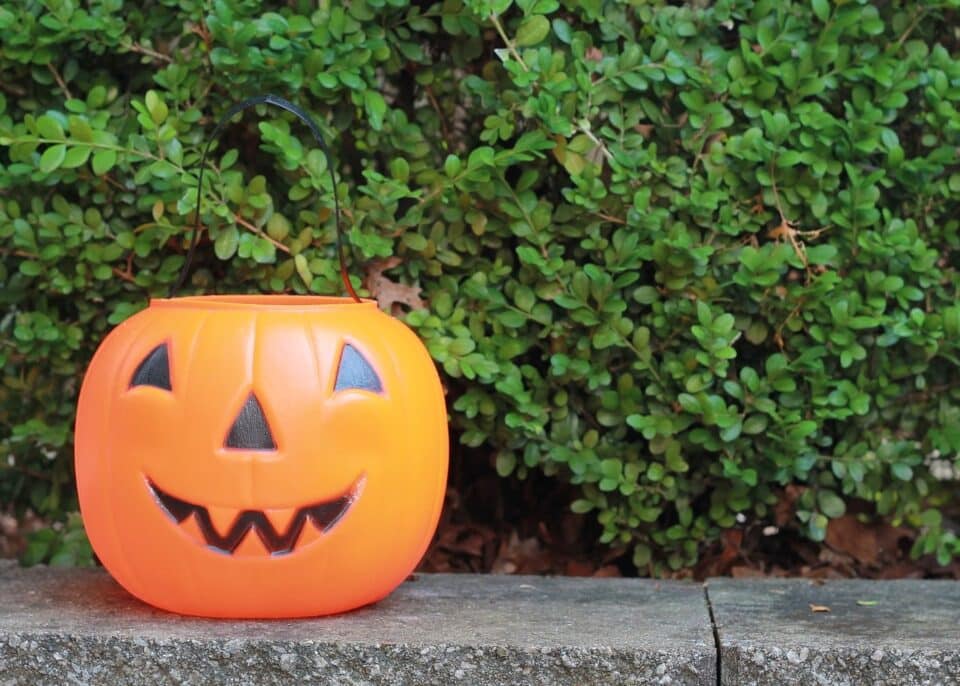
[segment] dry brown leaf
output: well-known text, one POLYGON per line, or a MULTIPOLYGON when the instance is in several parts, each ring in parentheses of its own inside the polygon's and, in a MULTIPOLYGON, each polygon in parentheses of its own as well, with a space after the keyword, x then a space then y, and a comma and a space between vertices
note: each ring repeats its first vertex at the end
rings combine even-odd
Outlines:
POLYGON ((644 139, 648 139, 655 129, 654 125, 648 124, 638 124, 633 127, 644 139))
POLYGON ((881 579, 900 579, 909 578, 918 579, 923 578, 924 574, 922 569, 914 562, 904 560, 885 567, 877 574, 876 578, 881 579))
POLYGON ((916 536, 916 532, 901 526, 894 526, 887 523, 881 523, 875 530, 879 548, 883 557, 893 560, 897 560, 901 558, 901 544, 904 544, 903 554, 907 552, 916 536))
POLYGON ((731 572, 731 567, 742 557, 740 548, 743 541, 743 531, 739 529, 727 529, 722 532, 721 536, 722 548, 717 555, 703 555, 701 564, 697 568, 696 572, 699 577, 721 576, 731 572))
POLYGON ((777 526, 782 528, 792 521, 795 515, 795 505, 797 500, 807 488, 791 484, 787 486, 783 491, 778 502, 774 507, 774 522, 777 526))
POLYGON ((564 572, 565 576, 580 577, 588 577, 593 575, 595 571, 595 566, 587 562, 580 560, 572 560, 567 563, 564 572))
POLYGON ((831 612, 831 608, 825 605, 813 604, 809 604, 811 612, 816 613, 827 613, 831 612))
POLYGON ((420 296, 421 287, 398 283, 382 273, 401 264, 401 259, 395 256, 386 259, 373 261, 367 265, 364 284, 381 309, 392 314, 399 314, 403 310, 398 306, 405 305, 412 309, 423 309, 426 305, 420 296))
POLYGON ((500 546, 497 556, 492 565, 491 572, 495 574, 534 573, 541 573, 549 567, 548 556, 543 549, 539 540, 534 537, 521 539, 515 529, 507 539, 501 539, 500 546))
POLYGON ((826 536, 826 544, 835 551, 848 555, 862 564, 875 565, 881 550, 875 528, 861 523, 855 515, 847 514, 829 521, 826 536))

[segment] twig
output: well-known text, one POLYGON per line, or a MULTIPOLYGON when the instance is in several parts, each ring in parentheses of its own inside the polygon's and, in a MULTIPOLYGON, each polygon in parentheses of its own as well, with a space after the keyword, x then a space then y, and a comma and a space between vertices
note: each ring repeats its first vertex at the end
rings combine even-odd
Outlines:
POLYGON ((3 90, 13 95, 18 97, 22 97, 26 95, 26 90, 16 84, 10 83, 0 80, 0 90, 3 90))
POLYGON ((48 63, 47 66, 52 75, 67 99, 74 99, 70 91, 62 77, 52 63, 48 63))
POLYGON ((768 232, 768 236, 776 240, 784 239, 789 242, 795 253, 804 265, 808 280, 812 275, 808 260, 804 243, 800 239, 804 238, 813 239, 818 238, 828 227, 807 231, 800 231, 796 228, 796 224, 785 215, 775 178, 776 155, 773 157, 770 168, 771 184, 774 195, 775 205, 780 217, 781 223, 768 232))
MULTIPOLYGON (((132 148, 127 148, 114 145, 74 141, 72 140, 67 142, 76 146, 85 146, 93 149, 112 150, 118 153, 137 156, 143 158, 166 163, 182 173, 187 171, 182 166, 147 152, 132 148)), ((33 143, 47 143, 52 144, 63 143, 63 140, 45 138, 30 136, 25 136, 12 139, 12 143, 26 142, 33 143)))
POLYGON ((237 223, 262 237, 274 245, 277 249, 289 254, 290 250, 288 247, 272 238, 261 229, 243 218, 240 214, 234 212, 234 218, 237 223))
POLYGON ((448 150, 452 150, 452 145, 450 137, 450 132, 448 128, 446 118, 433 92, 432 88, 428 86, 425 91, 430 102, 433 108, 437 113, 443 137, 447 144, 448 150))
POLYGON ((529 72, 529 69, 516 49, 513 43, 507 36, 499 20, 495 14, 491 14, 489 18, 505 43, 514 59, 519 63, 525 72, 529 72))
POLYGON ((773 340, 782 352, 785 348, 785 342, 782 334, 785 327, 791 319, 799 314, 802 307, 805 303, 805 301, 802 297, 799 302, 781 323, 777 326, 773 336, 773 340))
POLYGON ((169 56, 136 43, 131 43, 125 47, 132 52, 143 54, 152 58, 169 63, 173 63, 173 59, 169 56))
POLYGON ((121 279, 130 283, 135 283, 135 278, 132 271, 134 255, 132 250, 127 253, 125 268, 121 269, 118 267, 113 267, 112 270, 113 274, 121 279))
POLYGON ((606 147, 604 143, 597 138, 589 128, 582 126, 578 126, 578 130, 588 137, 597 147, 608 162, 613 162, 613 156, 606 147))
POLYGON ((127 189, 120 183, 114 179, 113 180, 112 176, 108 173, 101 176, 102 179, 110 185, 115 187, 121 191, 126 191, 127 189))
POLYGON ((774 195, 775 206, 780 217, 782 223, 791 224, 791 222, 786 218, 780 198, 775 176, 775 170, 776 156, 771 161, 770 170, 772 190, 774 195))
POLYGON ((904 43, 917 26, 920 21, 927 12, 923 9, 918 9, 915 14, 911 23, 897 41, 896 45, 897 49, 901 48, 904 43))
POLYGON ((626 225, 627 222, 625 220, 615 216, 610 215, 600 212, 592 212, 592 214, 596 216, 609 222, 622 225, 626 225))
POLYGON ((135 279, 133 275, 126 271, 122 270, 118 267, 113 267, 112 270, 113 274, 121 279, 130 283, 135 283, 135 279))

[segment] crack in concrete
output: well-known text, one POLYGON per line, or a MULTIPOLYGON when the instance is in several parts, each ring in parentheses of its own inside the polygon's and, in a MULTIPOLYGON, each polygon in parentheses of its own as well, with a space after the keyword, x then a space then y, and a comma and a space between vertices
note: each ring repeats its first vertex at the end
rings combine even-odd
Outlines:
POLYGON ((709 594, 709 583, 704 583, 703 587, 705 600, 711 625, 712 632, 714 639, 716 667, 715 666, 716 678, 716 686, 722 686, 722 659, 721 646, 718 628, 709 594))

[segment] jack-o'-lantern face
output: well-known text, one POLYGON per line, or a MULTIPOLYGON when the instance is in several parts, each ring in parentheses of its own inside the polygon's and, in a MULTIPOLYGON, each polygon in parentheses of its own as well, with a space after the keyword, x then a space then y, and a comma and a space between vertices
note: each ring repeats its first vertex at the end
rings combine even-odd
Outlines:
POLYGON ((444 492, 447 463, 446 415, 439 380, 426 350, 409 329, 370 305, 334 298, 268 296, 212 296, 158 301, 111 332, 93 359, 82 387, 77 422, 76 467, 81 506, 89 537, 103 564, 128 591, 157 606, 188 614, 230 617, 306 616, 338 612, 372 602, 389 593, 415 567, 435 529, 444 492))

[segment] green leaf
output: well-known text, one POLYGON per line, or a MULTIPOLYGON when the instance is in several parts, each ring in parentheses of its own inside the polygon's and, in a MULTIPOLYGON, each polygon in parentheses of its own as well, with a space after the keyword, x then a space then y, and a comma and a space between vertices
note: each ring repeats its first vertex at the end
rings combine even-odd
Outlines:
POLYGON ((407 183, 410 175, 410 167, 408 162, 402 157, 397 157, 390 161, 389 167, 391 175, 393 178, 403 183, 407 183))
POLYGON ((67 149, 65 144, 59 144, 48 147, 40 157, 39 166, 40 171, 47 173, 51 172, 58 168, 64 161, 67 149))
POLYGON ((456 155, 451 154, 446 157, 444 164, 444 171, 447 175, 447 176, 452 178, 458 175, 462 166, 460 160, 456 155))
POLYGON ((647 566, 650 562, 652 558, 652 552, 650 547, 644 544, 638 544, 634 547, 633 558, 633 562, 636 567, 641 569, 647 566))
POLYGON ((654 303, 659 299, 659 294, 656 288, 651 286, 641 286, 634 290, 634 299, 639 303, 647 305, 654 303))
POLYGON ((234 256, 237 251, 239 243, 239 232, 236 226, 230 226, 221 229, 214 243, 214 251, 217 257, 221 260, 227 260, 234 256))
POLYGON ((768 423, 768 418, 762 414, 752 414, 744 421, 742 431, 747 434, 752 435, 759 434, 766 430, 768 423))
POLYGON ((517 460, 515 455, 511 452, 499 452, 495 461, 496 472, 502 477, 509 476, 515 469, 517 460))
POLYGON ((545 39, 550 34, 550 22, 544 15, 533 15, 524 19, 517 30, 515 41, 516 46, 521 47, 536 45, 545 39))
POLYGON ((844 501, 835 493, 830 490, 820 490, 817 494, 817 501, 821 512, 828 517, 832 519, 840 517, 846 513, 846 507, 844 501))
POLYGON ((812 7, 814 13, 820 21, 825 23, 829 20, 830 14, 830 9, 829 0, 812 0, 812 7))
POLYGON ((811 539, 815 541, 822 541, 826 538, 826 533, 829 522, 828 518, 823 513, 815 513, 810 518, 808 525, 808 533, 811 539))
POLYGON ((75 141, 82 142, 92 142, 93 138, 93 131, 89 123, 85 120, 77 116, 71 116, 69 120, 69 129, 72 137, 75 141))
POLYGON ((19 271, 23 274, 30 277, 37 276, 42 273, 43 269, 42 265, 39 262, 29 260, 20 262, 19 267, 19 271))
POLYGON ((527 312, 531 312, 536 302, 536 298, 532 290, 525 286, 520 286, 514 294, 514 298, 516 303, 519 308, 527 312))
POLYGON ((63 140, 65 136, 63 128, 58 120, 50 115, 43 115, 37 119, 36 123, 38 131, 41 137, 54 140, 63 140))
POLYGON ((166 119, 168 115, 168 108, 159 94, 153 90, 148 90, 145 97, 145 104, 153 122, 158 125, 162 124, 166 119))
POLYGON ((577 499, 572 502, 570 507, 572 512, 580 514, 587 513, 594 509, 594 503, 589 500, 583 499, 577 499))
POLYGON ((665 471, 664 466, 658 463, 651 463, 648 468, 646 476, 650 481, 658 482, 662 480, 665 475, 665 471))
POLYGON ((251 254, 255 261, 262 264, 273 263, 276 261, 276 248, 274 244, 262 236, 258 236, 253 244, 252 250, 251 254))
POLYGON ((86 163, 90 155, 91 148, 87 146, 72 146, 68 149, 61 166, 65 168, 75 168, 81 166, 86 163))
POLYGON ((386 103, 382 95, 376 91, 366 90, 364 93, 364 103, 369 121, 372 129, 378 131, 382 129, 385 113, 386 115, 386 103))
POLYGON ((913 470, 909 465, 902 463, 896 463, 891 466, 891 473, 898 479, 902 481, 910 481, 913 477, 913 470))
POLYGON ((267 222, 266 229, 267 234, 274 240, 281 242, 289 235, 291 227, 289 221, 282 215, 278 213, 274 213, 267 222))
POLYGON ((297 254, 294 258, 295 267, 298 274, 306 286, 309 288, 313 280, 313 276, 307 258, 302 254, 297 254))
POLYGON ((109 172, 117 162, 117 153, 113 150, 99 150, 93 154, 92 161, 92 166, 93 172, 97 175, 103 175, 109 172))

